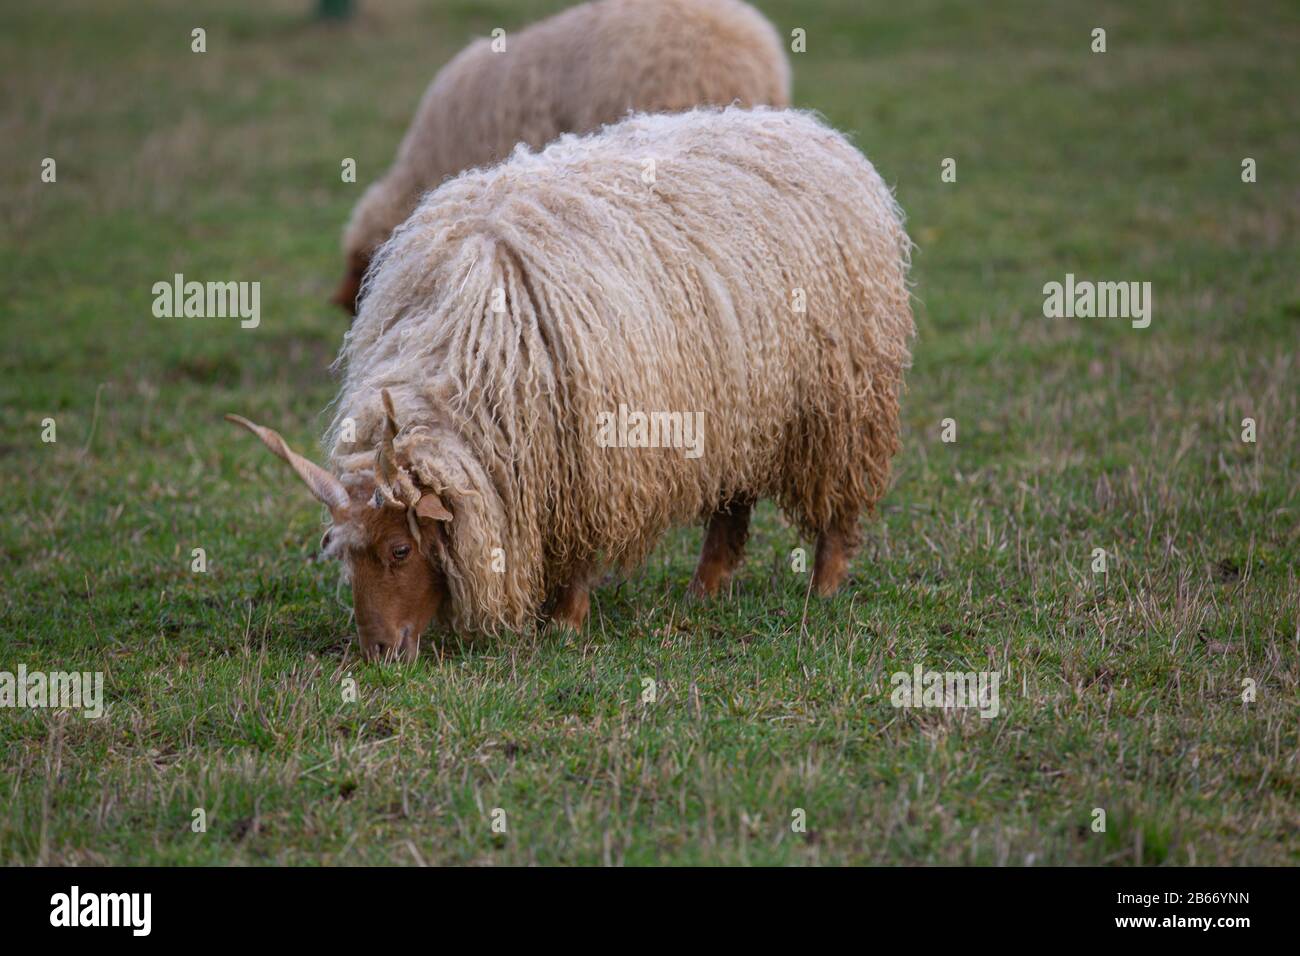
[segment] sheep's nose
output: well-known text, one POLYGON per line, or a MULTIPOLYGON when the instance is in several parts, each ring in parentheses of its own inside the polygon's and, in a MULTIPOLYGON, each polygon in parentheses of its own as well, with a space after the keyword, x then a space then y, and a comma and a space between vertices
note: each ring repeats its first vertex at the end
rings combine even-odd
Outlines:
POLYGON ((414 648, 410 641, 410 637, 412 629, 409 624, 402 627, 396 636, 370 638, 367 643, 366 650, 367 656, 372 660, 379 660, 383 661, 404 659, 412 659, 414 655, 414 648))

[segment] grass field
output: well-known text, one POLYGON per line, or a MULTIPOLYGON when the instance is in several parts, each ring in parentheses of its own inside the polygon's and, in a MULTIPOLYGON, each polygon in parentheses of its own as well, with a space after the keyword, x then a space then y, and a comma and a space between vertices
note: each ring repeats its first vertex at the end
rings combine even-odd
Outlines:
POLYGON ((344 28, 312 21, 310 0, 108 4, 54 0, 0 10, 3 332, 0 361, 0 669, 103 671, 109 711, 98 721, 52 710, 0 709, 0 863, 1276 864, 1300 862, 1300 434, 1300 12, 1292 2, 1028 2, 758 0, 783 33, 804 27, 809 51, 793 56, 796 101, 849 132, 897 191, 915 241, 917 337, 894 485, 840 596, 821 603, 788 561, 798 536, 766 505, 731 595, 704 607, 683 600, 702 531, 682 528, 637 575, 597 591, 587 633, 433 640, 413 666, 360 663, 337 567, 314 560, 322 513, 283 466, 220 417, 238 410, 313 453, 335 385, 327 370, 347 323, 326 301, 342 271, 338 234, 359 191, 385 167, 429 77, 473 35, 518 27, 565 5, 563 0, 360 1, 360 15, 344 28), (236 319, 154 319, 151 286, 179 271, 190 278, 261 281, 261 327, 243 330, 236 319), (892 707, 889 675, 915 667, 1000 673, 1000 715, 892 707), (1043 285, 1065 277, 1152 282, 1154 321, 1043 318, 1043 285), (359 184, 340 182, 342 158, 357 159, 359 184), (207 29, 207 54, 189 51, 193 27, 207 29), (40 181, 42 158, 57 159, 57 183, 40 181), (1107 53, 1089 50, 1096 26, 1107 29, 1107 53), (957 159, 957 182, 940 181, 943 158, 957 159), (1258 182, 1242 182, 1242 158, 1257 161, 1258 182), (206 549, 208 572, 190 571, 195 547, 206 549), (57 443, 41 441, 43 419, 56 420, 57 443), (942 419, 955 419, 957 442, 941 441, 942 419), (1244 417, 1257 421, 1257 442, 1242 442, 1244 417), (642 703, 643 679, 656 680, 657 702, 642 703))

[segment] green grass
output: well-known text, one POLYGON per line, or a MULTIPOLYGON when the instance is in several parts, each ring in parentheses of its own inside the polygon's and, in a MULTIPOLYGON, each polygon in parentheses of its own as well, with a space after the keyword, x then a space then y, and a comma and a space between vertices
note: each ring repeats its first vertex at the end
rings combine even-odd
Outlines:
POLYGON ((794 57, 797 101, 852 134, 899 194, 914 239, 918 334, 894 485, 840 596, 821 603, 788 565, 797 534, 765 505, 732 595, 706 607, 683 602, 701 531, 683 528, 635 576, 597 591, 589 632, 435 641, 414 666, 359 663, 336 568, 313 560, 321 515, 285 469, 220 416, 239 410, 312 451, 335 385, 327 370, 346 324, 325 302, 342 270, 337 237, 355 198, 386 164, 430 75, 473 34, 522 25, 564 2, 362 2, 349 26, 313 23, 310 1, 112 5, 55 0, 0 10, 5 110, 0 132, 4 347, 0 360, 0 668, 102 670, 110 709, 99 721, 47 711, 0 710, 0 863, 1295 863, 1299 859, 1300 439, 1300 232, 1300 15, 1291 3, 1003 3, 762 0, 780 29, 806 28, 809 52, 794 57), (235 320, 155 320, 150 287, 170 275, 262 281, 262 327, 245 332, 235 320), (1064 276, 1154 283, 1155 320, 1141 332, 1122 320, 1044 320, 1041 286, 1064 276), (1001 672, 1001 715, 892 708, 889 676, 924 667, 1001 672), (1108 53, 1089 52, 1092 27, 1108 28, 1108 53), (342 158, 358 160, 360 184, 339 181, 342 158), (189 52, 192 27, 207 28, 208 54, 189 52), (39 182, 44 156, 58 159, 57 184, 39 182), (1240 182, 1242 157, 1257 159, 1259 182, 1240 182), (207 549, 208 573, 190 572, 191 548, 207 549), (1258 420, 1258 443, 1239 440, 1244 416, 1258 420), (958 182, 940 182, 940 161, 957 158, 958 182), (1089 568, 1096 547, 1111 555, 1106 576, 1089 568), (44 417, 57 420, 58 443, 39 441, 44 417), (957 443, 939 441, 945 417, 958 421, 957 443), (807 811, 807 834, 790 830, 793 809, 807 811), (643 679, 657 681, 657 702, 640 702, 643 679), (1106 832, 1092 832, 1093 808, 1107 810, 1106 832), (197 807, 207 811, 207 833, 190 830, 197 807))

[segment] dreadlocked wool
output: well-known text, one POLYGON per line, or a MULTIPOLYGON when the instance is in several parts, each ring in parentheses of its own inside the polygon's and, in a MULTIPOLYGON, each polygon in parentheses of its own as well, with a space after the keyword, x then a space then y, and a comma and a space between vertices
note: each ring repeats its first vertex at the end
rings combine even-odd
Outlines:
POLYGON ((502 39, 505 49, 494 53, 492 38, 474 41, 439 72, 426 92, 389 172, 366 191, 356 206, 344 237, 344 254, 366 260, 414 209, 423 193, 464 170, 504 159, 520 141, 538 149, 564 132, 586 133, 633 112, 673 112, 703 105, 789 105, 790 69, 778 33, 758 11, 739 0, 601 0, 577 6, 502 39))
POLYGON ((395 448, 420 484, 440 495, 454 516, 439 547, 458 630, 526 627, 552 589, 597 562, 632 567, 674 525, 702 520, 735 494, 771 498, 809 536, 872 508, 886 489, 890 460, 898 448, 898 397, 914 330, 906 278, 911 248, 893 195, 872 166, 843 136, 803 111, 731 108, 633 117, 587 137, 565 136, 539 153, 522 147, 499 167, 464 174, 430 194, 380 253, 370 293, 339 354, 345 375, 327 442, 334 469, 346 476, 372 467, 385 420, 379 390, 390 388, 401 427, 395 448), (597 439, 619 407, 701 417, 701 453, 693 457, 676 447, 618 447, 597 439), (354 424, 356 442, 342 442, 344 420, 354 424))

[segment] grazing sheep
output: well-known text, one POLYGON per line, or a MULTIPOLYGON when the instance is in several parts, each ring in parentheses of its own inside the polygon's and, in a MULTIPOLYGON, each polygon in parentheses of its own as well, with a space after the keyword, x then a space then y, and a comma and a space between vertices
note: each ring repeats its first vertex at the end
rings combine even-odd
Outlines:
POLYGON ((588 586, 600 564, 634 566, 671 526, 706 519, 706 542, 691 588, 710 595, 725 582, 741 558, 752 503, 772 497, 803 532, 818 539, 812 585, 824 596, 838 588, 858 539, 858 517, 883 495, 898 440, 898 399, 913 329, 906 275, 911 248, 892 194, 868 161, 841 135, 798 110, 732 109, 636 116, 587 137, 564 136, 540 153, 520 149, 503 165, 462 175, 431 193, 380 253, 366 298, 339 356, 345 374, 328 437, 334 475, 292 454, 275 433, 239 419, 293 466, 334 515, 325 551, 345 558, 351 577, 363 650, 414 656, 420 634, 435 614, 464 632, 527 627, 545 606, 560 623, 580 627, 588 608, 588 586), (693 457, 680 447, 611 447, 597 438, 620 408, 703 416, 702 453, 693 457))
POLYGON ((363 193, 344 235, 346 274, 334 300, 354 314, 364 275, 374 253, 416 206, 423 193, 464 170, 503 160, 519 141, 538 149, 564 132, 587 132, 635 112, 673 112, 703 105, 789 105, 790 70, 776 29, 757 11, 739 0, 601 0, 577 6, 505 38, 505 52, 493 52, 491 39, 479 39, 440 70, 424 96, 390 171, 363 193))

